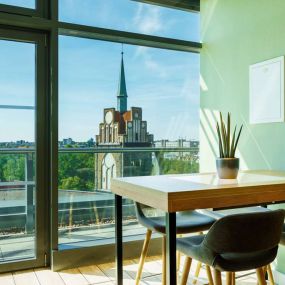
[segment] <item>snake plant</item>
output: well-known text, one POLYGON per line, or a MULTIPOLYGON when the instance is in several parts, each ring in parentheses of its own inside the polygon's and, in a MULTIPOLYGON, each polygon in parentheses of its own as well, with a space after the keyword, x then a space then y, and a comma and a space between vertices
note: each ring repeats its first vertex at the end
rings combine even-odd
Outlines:
POLYGON ((231 117, 230 113, 228 113, 227 120, 227 128, 226 126, 222 116, 222 113, 220 111, 220 125, 217 121, 217 131, 219 144, 219 148, 220 158, 235 158, 235 154, 239 139, 242 131, 243 125, 240 128, 237 137, 236 136, 237 126, 235 126, 232 138, 230 133, 231 131, 231 117))

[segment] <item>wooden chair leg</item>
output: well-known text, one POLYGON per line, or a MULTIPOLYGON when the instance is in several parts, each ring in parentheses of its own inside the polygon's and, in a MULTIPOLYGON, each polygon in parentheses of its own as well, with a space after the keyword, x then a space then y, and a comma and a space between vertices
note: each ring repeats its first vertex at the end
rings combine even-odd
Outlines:
POLYGON ((152 231, 148 229, 146 235, 143 246, 140 258, 138 270, 136 276, 135 284, 138 285, 140 282, 143 268, 147 254, 148 249, 150 240, 151 239, 152 231))
POLYGON ((219 270, 215 269, 214 270, 214 277, 215 283, 213 284, 218 285, 222 285, 222 283, 221 272, 219 270))
POLYGON ((162 252, 162 285, 166 285, 166 237, 167 236, 163 235, 162 252))
POLYGON ((264 272, 263 268, 260 268, 256 269, 257 278, 258 278, 259 285, 266 285, 266 281, 265 279, 264 272))
POLYGON ((178 250, 177 252, 177 256, 176 254, 177 262, 177 271, 181 270, 180 269, 180 262, 181 254, 178 250))
MULTIPOLYGON (((177 270, 179 273, 181 262, 181 252, 179 251, 177 251, 177 270)), ((184 235, 180 234, 176 236, 178 237, 179 238, 180 238, 184 235)))
POLYGON ((270 283, 270 285, 274 285, 275 284, 273 275, 270 263, 267 267, 268 278, 270 283))
POLYGON ((211 269, 209 265, 206 265, 206 271, 209 283, 209 285, 214 285, 214 283, 212 275, 211 269))
POLYGON ((186 285, 187 283, 189 273, 192 261, 192 259, 191 258, 187 256, 185 259, 183 271, 182 273, 180 285, 186 285))
POLYGON ((203 263, 199 262, 197 264, 196 270, 194 275, 195 279, 193 280, 193 284, 195 285, 197 283, 197 279, 199 276, 200 271, 202 266, 202 264, 203 263))
MULTIPOLYGON (((177 259, 177 284, 179 284, 180 273, 181 259, 181 252, 179 251, 177 251, 177 257, 176 255, 177 259)), ((177 236, 178 238, 182 238, 183 235, 182 234, 178 234, 177 236)))
POLYGON ((230 285, 235 285, 236 283, 236 276, 235 272, 232 272, 232 284, 230 285))
POLYGON ((226 285, 232 285, 232 272, 226 272, 226 285))
MULTIPOLYGON (((199 276, 202 265, 201 261, 200 263, 199 261, 197 264, 196 270, 194 275, 195 279, 193 280, 193 284, 195 285, 197 283, 197 279, 199 276)), ((199 235, 203 235, 203 232, 199 232, 199 235)))

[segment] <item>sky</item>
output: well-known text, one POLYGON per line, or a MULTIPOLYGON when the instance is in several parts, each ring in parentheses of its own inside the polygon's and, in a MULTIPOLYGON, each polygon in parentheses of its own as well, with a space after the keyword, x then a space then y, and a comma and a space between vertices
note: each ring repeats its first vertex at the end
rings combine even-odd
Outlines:
POLYGON ((35 7, 35 0, 1 0, 0 3, 3 4, 12 5, 28 8, 34 9, 35 7))
MULTIPOLYGON (((199 109, 199 55, 190 53, 128 45, 124 45, 124 55, 126 79, 128 94, 128 107, 143 107, 143 119, 148 122, 148 131, 154 135, 155 140, 164 139, 175 140, 179 138, 198 139, 199 109)), ((70 137, 77 141, 86 141, 97 134, 99 123, 103 121, 103 108, 116 107, 116 97, 118 86, 122 45, 118 43, 70 37, 60 36, 59 43, 59 140, 70 137)), ((75 23, 161 36, 198 41, 199 37, 199 15, 156 6, 143 4, 128 0, 59 0, 60 6, 60 20, 75 23)), ((26 43, 12 42, 0 40, 0 105, 16 105, 35 106, 34 94, 35 90, 35 45, 26 43)), ((0 141, 13 141, 21 139, 34 141, 34 110, 8 110, 0 109, 0 141)), ((5 2, 19 3, 24 1, 10 0, 5 2)))

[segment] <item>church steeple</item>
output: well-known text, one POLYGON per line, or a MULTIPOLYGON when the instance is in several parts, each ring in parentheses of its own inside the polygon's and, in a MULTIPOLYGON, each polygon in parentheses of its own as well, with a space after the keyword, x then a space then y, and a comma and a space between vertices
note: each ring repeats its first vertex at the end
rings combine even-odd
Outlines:
POLYGON ((117 110, 121 113, 123 113, 127 111, 127 91, 125 77, 124 64, 123 53, 122 51, 121 67, 119 84, 118 88, 117 101, 117 110))

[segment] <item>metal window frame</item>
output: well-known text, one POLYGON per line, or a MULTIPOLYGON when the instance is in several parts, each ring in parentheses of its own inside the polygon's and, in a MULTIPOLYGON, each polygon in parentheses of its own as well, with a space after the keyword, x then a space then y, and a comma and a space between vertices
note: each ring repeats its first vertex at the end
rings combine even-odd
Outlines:
POLYGON ((3 4, 2 5, 0 0, 0 11, 11 14, 22 15, 34 17, 48 17, 48 10, 49 12, 48 5, 48 1, 42 0, 35 0, 35 8, 29 8, 13 5, 3 4))
POLYGON ((183 10, 189 12, 199 12, 200 10, 200 1, 198 0, 131 0, 134 1, 149 4, 165 7, 169 8, 173 8, 183 10))
MULTIPOLYGON (((66 268, 71 266, 71 256, 75 257, 81 252, 89 252, 85 249, 69 250, 60 251, 58 247, 58 157, 58 44, 59 36, 62 35, 107 41, 112 42, 131 44, 178 51, 199 53, 202 47, 201 43, 142 34, 69 23, 59 21, 58 16, 58 0, 37 0, 37 5, 36 9, 29 9, 0 4, 0 28, 4 29, 8 31, 12 28, 18 31, 18 35, 27 32, 37 32, 46 35, 47 54, 48 54, 46 62, 43 62, 43 70, 47 72, 47 86, 48 94, 46 103, 47 119, 48 125, 44 126, 42 135, 48 142, 44 147, 45 156, 48 157, 47 163, 48 167, 48 181, 42 181, 46 183, 46 194, 48 197, 43 196, 41 203, 45 203, 48 201, 47 210, 45 219, 48 226, 42 229, 48 236, 45 240, 46 244, 49 249, 47 259, 47 265, 53 265, 53 268, 66 268), (64 263, 59 266, 58 262, 64 263)), ((31 261, 21 261, 23 262, 12 263, 4 265, 0 265, 0 272, 23 269, 38 266, 31 261)), ((141 2, 146 2, 157 5, 161 5, 178 9, 185 9, 181 6, 184 0, 141 0, 141 2), (177 2, 180 2, 180 7, 177 6, 177 2)), ((186 0, 191 2, 195 7, 191 11, 198 11, 198 6, 199 0, 186 0)), ((99 246, 90 248, 91 252, 100 250, 99 246)), ((115 246, 113 245, 106 245, 109 251, 115 246)), ((89 258, 90 262, 94 262, 94 259, 89 258)), ((85 257, 80 260, 84 263, 85 257)), ((130 254, 135 251, 130 249, 130 254)), ((185 10, 189 11, 189 7, 185 10)))
POLYGON ((60 35, 70 36, 84 38, 107 41, 112 42, 151 47, 171 50, 198 53, 202 47, 201 43, 189 41, 175 39, 163 37, 140 34, 138 33, 121 31, 102 28, 94 27, 83 25, 61 22, 59 22, 59 31, 60 35))
POLYGON ((36 52, 35 57, 37 58, 36 65, 36 76, 35 80, 36 90, 36 95, 35 100, 36 104, 35 121, 35 136, 37 144, 36 159, 36 204, 35 227, 36 231, 35 254, 35 258, 18 261, 10 261, 0 265, 0 272, 4 272, 12 270, 17 270, 26 268, 44 266, 49 248, 49 240, 45 230, 48 226, 48 215, 44 215, 48 212, 49 208, 46 203, 48 196, 48 177, 46 174, 49 163, 45 154, 49 133, 44 131, 47 129, 47 118, 48 116, 46 106, 48 99, 48 93, 46 92, 47 76, 45 66, 46 68, 46 62, 45 34, 43 34, 31 31, 20 31, 16 29, 0 27, 0 39, 5 40, 21 42, 34 43, 36 46, 36 52), (45 216, 45 220, 41 218, 45 216))

